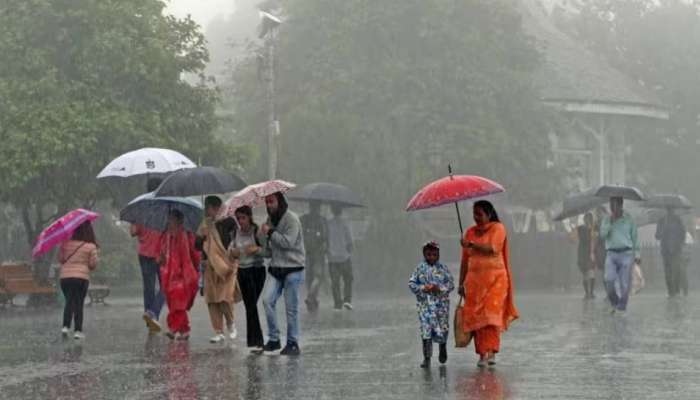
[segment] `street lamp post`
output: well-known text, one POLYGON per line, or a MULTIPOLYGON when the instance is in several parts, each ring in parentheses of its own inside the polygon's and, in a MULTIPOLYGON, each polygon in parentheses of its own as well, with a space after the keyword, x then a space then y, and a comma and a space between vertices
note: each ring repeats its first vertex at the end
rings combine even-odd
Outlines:
POLYGON ((261 11, 260 13, 261 21, 259 37, 265 40, 264 74, 264 78, 266 85, 266 93, 267 117, 266 116, 267 130, 268 162, 268 178, 271 180, 276 178, 277 164, 277 137, 279 134, 279 122, 276 115, 275 100, 275 43, 279 26, 282 22, 279 18, 267 12, 261 11))

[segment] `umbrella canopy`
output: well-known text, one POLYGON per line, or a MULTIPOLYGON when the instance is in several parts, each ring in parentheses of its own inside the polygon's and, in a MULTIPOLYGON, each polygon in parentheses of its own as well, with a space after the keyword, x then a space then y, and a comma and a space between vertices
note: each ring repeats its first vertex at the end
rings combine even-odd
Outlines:
POLYGON ((573 195, 566 197, 562 204, 562 211, 555 216, 554 220, 559 221, 577 216, 585 213, 593 209, 606 203, 606 199, 596 196, 597 189, 592 189, 573 195))
POLYGON ((365 206, 359 196, 351 190, 343 185, 323 182, 318 182, 305 185, 299 189, 293 191, 288 195, 291 200, 307 201, 309 202, 316 201, 349 208, 354 207, 360 208, 365 206))
POLYGON ((249 206, 254 207, 264 204, 264 200, 267 196, 278 192, 285 193, 295 188, 296 184, 280 180, 272 180, 248 186, 234 195, 226 201, 219 214, 218 218, 222 219, 235 216, 235 210, 243 206, 249 206))
POLYGON ((504 192, 506 190, 499 184, 484 177, 469 175, 453 175, 451 165, 448 166, 449 176, 437 180, 427 185, 414 195, 407 205, 406 211, 412 211, 437 207, 447 204, 454 203, 457 214, 460 231, 463 232, 463 227, 458 202, 462 201, 504 192))
MULTIPOLYGON (((631 212, 633 218, 638 227, 657 224, 660 220, 666 216, 666 211, 662 209, 656 208, 646 208, 648 209, 639 210, 635 212, 631 212)), ((680 216, 685 216, 691 214, 691 209, 687 208, 683 208, 675 213, 680 216)))
POLYGON ((196 167, 175 172, 165 179, 160 186, 155 192, 155 197, 182 197, 226 193, 240 190, 246 187, 246 183, 237 175, 231 174, 220 168, 212 167, 196 167))
POLYGON ((660 194, 651 196, 642 204, 643 207, 650 208, 659 208, 664 209, 668 208, 679 209, 692 209, 693 207, 692 203, 684 196, 675 194, 660 194))
POLYGON ((407 205, 406 211, 412 211, 431 208, 498 193, 506 191, 501 185, 489 179, 477 176, 465 175, 456 175, 442 178, 429 184, 416 193, 407 205))
POLYGON ((167 229, 168 213, 173 209, 178 210, 184 214, 184 227, 189 231, 194 232, 198 229, 203 217, 203 208, 200 202, 191 199, 179 197, 155 197, 154 193, 146 193, 131 201, 120 213, 120 219, 133 224, 140 224, 157 231, 163 232, 167 229))
POLYGON ((41 232, 37 239, 35 246, 32 252, 32 257, 36 259, 40 256, 46 253, 59 244, 70 239, 77 228, 86 221, 93 221, 100 217, 98 213, 83 209, 76 209, 68 213, 57 220, 41 232))
POLYGON ((619 197, 630 200, 637 201, 643 201, 645 198, 643 193, 638 189, 634 187, 625 186, 619 185, 604 185, 599 187, 595 194, 595 196, 603 198, 614 198, 619 197))
POLYGON ((195 168, 196 164, 180 153, 172 150, 159 148, 144 148, 123 154, 112 161, 98 174, 97 179, 109 177, 127 177, 148 174, 161 174, 189 168, 195 168))

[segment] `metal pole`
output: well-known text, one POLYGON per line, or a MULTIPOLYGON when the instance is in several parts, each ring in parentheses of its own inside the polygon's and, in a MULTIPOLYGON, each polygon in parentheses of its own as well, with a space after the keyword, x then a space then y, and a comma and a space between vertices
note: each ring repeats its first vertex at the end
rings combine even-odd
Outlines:
MULTIPOLYGON (((457 214, 460 231, 462 237, 464 233, 462 221, 458 202, 455 202, 455 206, 457 214)), ((450 178, 453 179, 453 176, 451 164, 448 165, 448 170, 450 178)))
POLYGON ((278 133, 278 123, 276 118, 275 99, 275 41, 277 32, 277 28, 272 28, 266 36, 266 48, 267 52, 266 63, 266 81, 267 122, 268 168, 268 178, 271 180, 276 178, 277 162, 277 146, 276 137, 278 133))

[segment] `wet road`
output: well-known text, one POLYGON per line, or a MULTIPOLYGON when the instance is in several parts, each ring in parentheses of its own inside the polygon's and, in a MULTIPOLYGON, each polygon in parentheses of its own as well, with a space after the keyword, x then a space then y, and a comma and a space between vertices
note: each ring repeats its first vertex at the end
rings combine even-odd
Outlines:
MULTIPOLYGON (((0 398, 5 399, 284 399, 420 399, 427 398, 470 399, 700 399, 700 306, 700 299, 668 300, 660 293, 645 293, 632 299, 627 317, 608 315, 603 300, 585 303, 573 295, 521 294, 517 300, 523 317, 506 334, 496 370, 478 371, 472 347, 465 351, 450 350, 448 365, 425 372, 418 368, 420 350, 413 301, 409 298, 386 300, 361 300, 352 312, 337 312, 323 308, 317 316, 303 314, 302 356, 298 358, 250 355, 241 337, 232 343, 213 345, 208 343, 210 331, 207 313, 200 302, 195 307, 191 342, 171 342, 163 336, 148 338, 140 318, 140 303, 114 298, 110 307, 86 308, 86 340, 81 343, 60 339, 60 311, 0 310, 0 398)), ((242 321, 238 331, 245 332, 242 321)))

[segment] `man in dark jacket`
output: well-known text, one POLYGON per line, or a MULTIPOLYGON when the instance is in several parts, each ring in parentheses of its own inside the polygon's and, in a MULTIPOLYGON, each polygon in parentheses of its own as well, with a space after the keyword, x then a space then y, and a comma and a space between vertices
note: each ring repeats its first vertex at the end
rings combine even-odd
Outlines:
POLYGON ((656 239, 660 241, 662 258, 664 267, 667 289, 669 297, 674 297, 680 294, 681 286, 684 286, 681 280, 685 278, 681 270, 683 266, 683 248, 686 236, 686 230, 680 217, 674 213, 673 209, 668 208, 666 215, 658 222, 656 232, 656 239))
POLYGON ((318 296, 319 291, 325 277, 325 267, 326 255, 328 247, 328 231, 326 218, 321 215, 321 203, 317 202, 311 202, 309 206, 309 213, 304 215, 300 218, 303 230, 304 243, 306 251, 307 264, 306 273, 307 295, 306 304, 309 311, 316 311, 319 305, 318 296))

